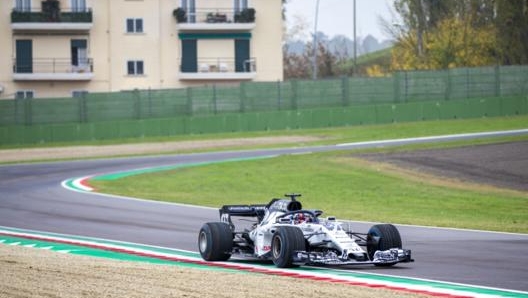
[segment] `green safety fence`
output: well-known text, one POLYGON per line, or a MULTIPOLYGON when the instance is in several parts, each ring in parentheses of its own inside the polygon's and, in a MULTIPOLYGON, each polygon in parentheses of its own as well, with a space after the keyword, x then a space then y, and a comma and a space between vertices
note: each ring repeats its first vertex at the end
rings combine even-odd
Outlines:
POLYGON ((16 125, 30 126, 48 124, 78 124, 114 121, 160 119, 178 117, 188 117, 211 116, 236 113, 254 113, 293 110, 310 110, 324 108, 337 108, 370 105, 439 101, 458 101, 474 98, 485 98, 515 96, 526 96, 528 92, 528 66, 497 66, 497 67, 463 68, 435 71, 414 71, 396 72, 391 77, 372 78, 342 77, 344 78, 317 80, 295 80, 283 82, 246 82, 236 85, 224 85, 220 84, 180 89, 154 90, 139 90, 105 93, 86 93, 77 98, 42 98, 7 100, 0 101, 0 127, 16 125))
POLYGON ((276 111, 214 114, 202 115, 189 115, 167 118, 160 118, 77 123, 20 125, 0 126, 0 145, 30 144, 39 143, 119 139, 126 138, 134 138, 229 132, 257 131, 335 127, 357 125, 430 120, 457 119, 484 117, 509 116, 528 114, 528 96, 505 96, 503 97, 491 97, 473 98, 454 101, 439 101, 392 103, 385 103, 344 107, 322 108, 276 111))

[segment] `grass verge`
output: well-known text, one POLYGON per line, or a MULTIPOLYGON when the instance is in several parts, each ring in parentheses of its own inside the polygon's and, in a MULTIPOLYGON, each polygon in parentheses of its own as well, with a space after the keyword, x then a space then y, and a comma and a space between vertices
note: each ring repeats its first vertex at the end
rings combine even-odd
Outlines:
POLYGON ((316 137, 316 141, 307 142, 301 145, 320 145, 353 142, 428 136, 448 134, 465 133, 519 129, 528 128, 528 115, 522 115, 511 117, 503 117, 468 119, 444 120, 367 125, 313 129, 285 130, 275 130, 255 132, 240 132, 192 135, 182 135, 166 137, 156 137, 125 139, 101 140, 70 142, 44 143, 39 144, 14 146, 0 143, 0 149, 41 148, 56 148, 80 146, 103 146, 121 144, 156 143, 190 141, 206 141, 245 138, 251 138, 277 136, 309 136, 316 137))
MULTIPOLYGON (((317 129, 256 132, 246 132, 200 135, 191 135, 167 137, 68 143, 40 144, 40 148, 33 146, 20 148, 4 147, 0 144, 0 164, 7 164, 25 162, 37 162, 63 160, 84 159, 149 155, 189 153, 231 150, 235 150, 324 145, 354 142, 452 134, 519 129, 528 128, 528 114, 523 116, 458 120, 430 121, 388 124, 317 129)), ((528 139, 528 135, 508 139, 528 139)), ((490 142, 489 140, 481 139, 473 142, 490 142)), ((428 145, 416 145, 418 149, 428 145)), ((450 143, 441 146, 454 146, 450 143)), ((468 142, 456 142, 455 145, 468 142)))
POLYGON ((216 207, 227 204, 263 203, 286 192, 299 192, 303 194, 302 203, 308 208, 322 209, 328 215, 354 220, 437 226, 528 233, 528 195, 520 192, 506 191, 489 187, 481 188, 453 181, 449 184, 440 183, 438 179, 406 171, 402 172, 376 163, 366 162, 350 156, 350 152, 332 152, 316 154, 285 156, 270 159, 217 164, 135 176, 111 181, 92 181, 93 185, 102 192, 149 199, 216 207))

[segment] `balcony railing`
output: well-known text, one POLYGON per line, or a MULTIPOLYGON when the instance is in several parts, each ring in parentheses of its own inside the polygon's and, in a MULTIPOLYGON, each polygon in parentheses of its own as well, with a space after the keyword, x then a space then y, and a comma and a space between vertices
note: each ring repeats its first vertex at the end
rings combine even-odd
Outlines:
POLYGON ((255 25, 255 10, 252 8, 247 8, 240 11, 236 11, 233 9, 207 9, 197 10, 192 12, 186 11, 181 8, 173 10, 173 14, 179 26, 179 30, 201 30, 199 29, 208 30, 222 29, 245 30, 251 30, 255 25))
POLYGON ((197 64, 190 67, 181 66, 180 79, 208 80, 243 80, 252 79, 256 73, 256 59, 252 58, 242 61, 237 61, 233 58, 198 58, 197 64))
POLYGON ((15 58, 13 60, 13 72, 16 80, 85 80, 93 78, 93 61, 91 58, 81 59, 75 66, 70 58, 38 58, 28 61, 22 61, 15 58))
POLYGON ((44 11, 40 10, 28 11, 19 11, 14 9, 11 14, 11 22, 14 23, 92 23, 93 21, 92 13, 91 9, 80 10, 68 10, 62 9, 55 11, 44 11))

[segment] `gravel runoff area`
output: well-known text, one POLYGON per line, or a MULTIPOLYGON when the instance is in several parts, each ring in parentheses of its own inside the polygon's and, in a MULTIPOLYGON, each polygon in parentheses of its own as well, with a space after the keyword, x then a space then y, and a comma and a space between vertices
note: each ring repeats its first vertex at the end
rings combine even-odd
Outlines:
POLYGON ((157 154, 194 151, 208 149, 235 148, 251 146, 301 144, 307 142, 311 142, 324 139, 319 137, 305 136, 275 136, 271 137, 237 138, 212 140, 180 141, 152 143, 139 143, 110 145, 88 146, 62 147, 31 148, 13 149, 4 149, 0 150, 0 163, 63 159, 91 158, 134 155, 157 154))
POLYGON ((360 298, 377 297, 383 298, 396 297, 425 297, 421 295, 378 289, 374 289, 320 281, 314 281, 266 275, 202 270, 168 265, 159 265, 110 260, 83 256, 63 254, 34 248, 18 247, 0 244, 0 297, 12 298, 23 297, 52 298, 59 297, 70 298, 81 297, 85 298, 98 297, 114 298, 173 297, 260 297, 264 298, 276 296, 310 298, 321 297, 356 297, 360 298))

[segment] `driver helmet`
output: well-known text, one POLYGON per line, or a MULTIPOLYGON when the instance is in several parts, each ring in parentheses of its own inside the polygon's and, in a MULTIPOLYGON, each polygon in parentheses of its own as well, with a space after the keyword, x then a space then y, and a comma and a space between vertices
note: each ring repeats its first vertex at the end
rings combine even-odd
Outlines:
POLYGON ((297 223, 297 224, 305 222, 307 218, 306 217, 303 213, 298 213, 295 218, 295 223, 297 223))

